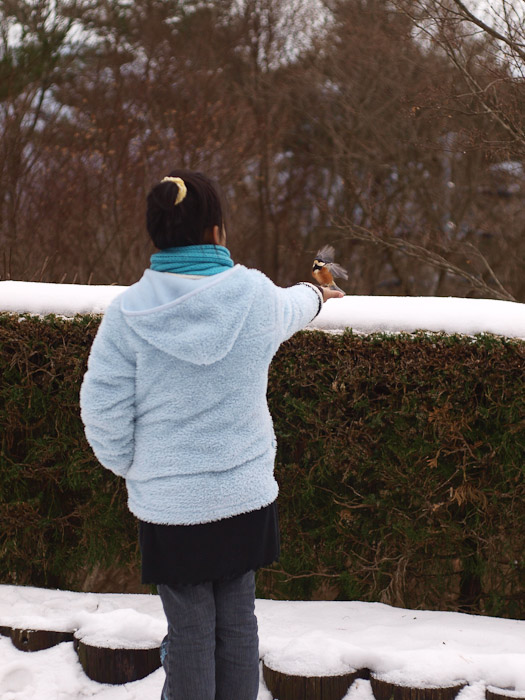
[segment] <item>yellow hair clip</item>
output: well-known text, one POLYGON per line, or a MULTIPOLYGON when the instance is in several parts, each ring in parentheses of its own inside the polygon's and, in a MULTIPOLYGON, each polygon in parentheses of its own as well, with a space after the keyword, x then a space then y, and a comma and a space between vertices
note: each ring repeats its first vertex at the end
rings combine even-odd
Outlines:
POLYGON ((175 183, 178 187, 178 193, 174 203, 175 206, 182 202, 186 196, 187 192, 187 188, 184 182, 181 178, 177 177, 172 177, 166 176, 168 177, 164 177, 161 183, 166 182, 171 182, 175 183))

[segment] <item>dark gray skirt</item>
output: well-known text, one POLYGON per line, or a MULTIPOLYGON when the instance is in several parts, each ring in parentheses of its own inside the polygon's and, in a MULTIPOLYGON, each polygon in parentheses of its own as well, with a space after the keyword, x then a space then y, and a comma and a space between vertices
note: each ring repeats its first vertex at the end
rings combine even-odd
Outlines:
POLYGON ((275 502, 264 508, 218 521, 195 525, 161 525, 139 521, 139 538, 142 557, 142 584, 194 584, 234 577, 270 564, 279 559, 280 543, 277 503, 275 502))

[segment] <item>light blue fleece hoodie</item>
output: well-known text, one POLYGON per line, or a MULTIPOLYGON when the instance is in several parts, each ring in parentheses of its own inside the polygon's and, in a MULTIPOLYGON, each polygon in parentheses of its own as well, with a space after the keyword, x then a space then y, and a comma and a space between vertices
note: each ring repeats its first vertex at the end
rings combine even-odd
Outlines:
POLYGON ((320 307, 321 293, 310 284, 300 284, 286 289, 277 287, 263 273, 237 265, 227 271, 205 278, 193 279, 147 269, 141 279, 109 304, 94 341, 80 395, 81 415, 88 441, 102 465, 126 479, 129 509, 141 520, 161 524, 194 524, 212 521, 262 508, 274 501, 279 490, 273 474, 276 442, 266 398, 268 366, 280 343, 314 319, 320 307))

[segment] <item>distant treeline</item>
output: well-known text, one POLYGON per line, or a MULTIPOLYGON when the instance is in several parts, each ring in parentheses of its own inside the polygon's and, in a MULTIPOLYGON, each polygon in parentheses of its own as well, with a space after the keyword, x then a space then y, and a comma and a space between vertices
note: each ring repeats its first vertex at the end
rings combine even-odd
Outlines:
POLYGON ((134 2, 77 0, 0 1, 0 277, 55 282, 130 284, 139 277, 152 251, 145 235, 144 210, 147 190, 174 166, 202 169, 219 180, 231 203, 229 244, 237 261, 260 268, 282 285, 307 277, 314 252, 323 244, 334 243, 340 262, 350 270, 347 293, 373 294, 485 296, 525 301, 524 250, 525 53, 523 25, 509 0, 495 0, 491 7, 501 18, 485 17, 482 25, 456 0, 232 0, 138 0, 134 2))

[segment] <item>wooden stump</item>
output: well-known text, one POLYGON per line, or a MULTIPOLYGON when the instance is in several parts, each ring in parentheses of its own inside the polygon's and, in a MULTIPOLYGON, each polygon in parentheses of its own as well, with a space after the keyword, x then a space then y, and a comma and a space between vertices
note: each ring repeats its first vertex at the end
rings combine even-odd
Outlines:
POLYGON ((0 636, 4 636, 9 637, 11 636, 11 627, 7 626, 1 626, 0 624, 0 636))
POLYGON ((517 691, 513 689, 506 688, 506 689, 499 688, 492 686, 487 686, 485 696, 486 694, 486 700, 525 700, 525 690, 517 691))
POLYGON ((115 649, 92 646, 80 639, 75 639, 75 646, 80 662, 87 676, 91 679, 101 683, 114 684, 122 684, 142 679, 160 667, 160 656, 159 647, 143 649, 115 649))
POLYGON ((266 684, 273 696, 279 700, 341 700, 344 696, 356 678, 363 677, 362 671, 355 671, 337 676, 308 677, 304 676, 291 675, 276 671, 267 666, 263 663, 263 676, 266 684))
POLYGON ((49 648, 65 641, 70 642, 75 638, 72 632, 62 632, 47 630, 17 629, 15 628, 10 630, 11 641, 16 648, 23 651, 37 651, 49 648))
POLYGON ((372 673, 370 679, 375 700, 454 700, 459 691, 467 684, 464 682, 458 682, 449 686, 437 687, 413 687, 400 685, 385 681, 372 673))

